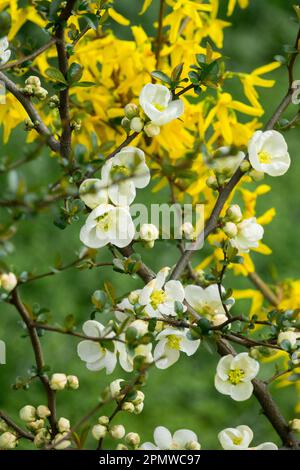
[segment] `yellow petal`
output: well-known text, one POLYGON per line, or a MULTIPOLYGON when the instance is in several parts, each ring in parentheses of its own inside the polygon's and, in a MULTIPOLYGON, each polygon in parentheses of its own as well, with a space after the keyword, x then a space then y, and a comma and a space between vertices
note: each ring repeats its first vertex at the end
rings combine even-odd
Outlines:
POLYGON ((266 73, 270 72, 280 67, 281 65, 281 63, 277 62, 273 62, 271 63, 260 67, 253 70, 252 74, 255 75, 262 75, 266 73))
POLYGON ((115 9, 109 8, 108 11, 109 15, 113 20, 122 25, 127 26, 130 24, 130 21, 127 19, 122 15, 114 10, 115 9))
POLYGON ((262 225, 264 225, 268 224, 272 221, 276 214, 276 212, 275 208, 270 208, 272 209, 267 210, 264 214, 257 219, 257 222, 262 225))
POLYGON ((145 0, 141 11, 140 10, 139 15, 143 15, 147 10, 151 4, 152 2, 152 0, 145 0))

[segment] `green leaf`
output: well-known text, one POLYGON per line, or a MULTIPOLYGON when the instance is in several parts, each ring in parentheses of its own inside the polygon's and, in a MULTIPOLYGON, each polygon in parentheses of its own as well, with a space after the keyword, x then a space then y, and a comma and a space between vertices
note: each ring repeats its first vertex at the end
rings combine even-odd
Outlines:
POLYGON ((114 288, 110 282, 105 282, 104 285, 104 289, 108 296, 113 306, 116 302, 116 297, 114 288))
POLYGON ((96 30, 99 24, 100 17, 95 14, 89 13, 87 13, 83 15, 83 17, 90 28, 96 30))
POLYGON ((164 72, 157 70, 152 72, 151 71, 151 76, 154 78, 159 80, 170 85, 171 84, 171 80, 164 72))
POLYGON ((75 62, 73 63, 72 63, 70 67, 67 75, 68 77, 68 81, 70 84, 74 84, 75 82, 79 82, 82 76, 83 72, 83 67, 79 64, 75 62))
POLYGON ((48 77, 57 82, 67 85, 67 82, 65 78, 61 72, 60 71, 60 70, 54 67, 47 68, 45 72, 48 77))
POLYGON ((192 71, 188 73, 190 80, 193 84, 198 85, 200 80, 200 78, 198 74, 194 71, 192 71))
POLYGON ((96 84, 95 82, 83 81, 82 82, 78 82, 72 83, 72 86, 83 87, 88 87, 95 86, 96 84))
POLYGON ((172 81, 174 82, 178 82, 182 73, 183 69, 183 67, 184 63, 179 63, 173 70, 171 76, 172 81))

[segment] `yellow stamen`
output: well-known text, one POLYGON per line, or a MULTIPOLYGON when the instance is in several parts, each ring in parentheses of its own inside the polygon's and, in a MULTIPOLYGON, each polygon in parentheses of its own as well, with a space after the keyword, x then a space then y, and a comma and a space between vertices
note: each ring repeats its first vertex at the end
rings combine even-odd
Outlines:
POLYGON ((165 106, 162 105, 158 103, 153 103, 153 105, 157 110, 161 112, 165 110, 166 109, 165 106))
POLYGON ((260 163, 263 164, 270 164, 272 160, 271 157, 271 155, 266 151, 261 151, 258 155, 260 163))
POLYGON ((242 438, 241 438, 236 437, 232 439, 233 444, 236 445, 240 445, 242 441, 242 438))
POLYGON ((180 350, 180 346, 181 338, 175 335, 168 335, 168 342, 167 344, 170 349, 180 350))
POLYGON ((230 370, 228 373, 228 379, 231 384, 236 385, 240 383, 245 376, 245 372, 241 369, 233 369, 235 370, 230 370))
POLYGON ((164 291, 162 290, 154 290, 150 297, 151 302, 151 306, 155 309, 162 303, 165 301, 166 297, 166 295, 164 291))

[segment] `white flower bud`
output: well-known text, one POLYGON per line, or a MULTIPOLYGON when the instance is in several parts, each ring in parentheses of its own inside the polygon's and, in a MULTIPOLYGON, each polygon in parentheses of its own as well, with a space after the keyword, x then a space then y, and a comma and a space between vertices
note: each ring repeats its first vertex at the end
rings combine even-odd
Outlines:
POLYGON ((292 431, 299 432, 300 432, 300 419, 294 419, 290 421, 289 422, 289 427, 292 431))
POLYGON ((37 413, 38 417, 44 419, 50 416, 51 415, 51 411, 50 410, 47 406, 41 405, 40 404, 37 408, 37 413))
POLYGON ((212 321, 214 326, 218 326, 222 324, 227 321, 227 316, 224 314, 215 314, 217 315, 213 315, 211 318, 212 321))
POLYGON ((236 205, 232 205, 227 209, 226 214, 227 218, 232 222, 240 222, 242 218, 242 213, 240 208, 239 205, 235 204, 236 205))
POLYGON ((50 388, 53 390, 59 391, 64 390, 67 384, 67 377, 65 374, 61 373, 56 373, 52 375, 50 382, 50 388))
POLYGON ((264 173, 259 171, 253 170, 252 169, 249 173, 249 175, 252 179, 253 181, 258 182, 264 179, 264 173))
POLYGON ((122 410, 125 411, 123 412, 134 413, 135 407, 133 403, 131 402, 124 402, 122 405, 122 410))
POLYGON ((92 434, 95 440, 96 439, 98 441, 103 438, 104 438, 107 433, 107 428, 104 426, 100 424, 96 424, 98 425, 94 425, 92 429, 92 434))
POLYGON ((67 439, 65 439, 68 433, 58 433, 55 437, 52 442, 56 450, 63 450, 67 448, 71 445, 71 441, 67 439))
POLYGON ((128 450, 128 447, 123 444, 119 444, 116 446, 116 450, 128 450))
POLYGON ((35 420, 36 418, 36 408, 30 405, 29 405, 22 407, 19 413, 20 419, 26 422, 30 422, 35 420))
POLYGON ((14 273, 10 272, 11 273, 4 273, 0 275, 0 287, 1 287, 8 292, 11 292, 16 286, 18 281, 14 273))
POLYGON ((103 182, 96 178, 90 178, 82 182, 79 189, 79 194, 80 198, 89 208, 93 209, 102 204, 107 203, 107 190, 103 186, 103 182))
POLYGON ((47 95, 48 95, 48 91, 45 89, 41 87, 36 90, 35 95, 38 99, 42 101, 42 100, 46 99, 47 95))
POLYGON ((0 437, 0 449, 3 450, 8 450, 13 449, 16 447, 17 443, 17 437, 13 434, 10 432, 4 432, 0 437))
POLYGON ((108 416, 102 415, 104 416, 99 417, 98 422, 100 424, 106 426, 109 424, 109 420, 110 421, 108 416))
POLYGON ((118 379, 110 383, 110 390, 112 398, 119 398, 121 389, 121 383, 125 381, 122 379, 118 379))
POLYGON ((45 447, 46 444, 49 443, 50 439, 50 435, 47 429, 43 428, 35 435, 34 440, 34 444, 37 448, 41 448, 45 447))
POLYGON ((79 388, 79 381, 77 376, 73 375, 68 375, 67 378, 67 384, 68 388, 75 390, 79 388))
POLYGON ((150 242, 155 240, 158 239, 159 235, 159 232, 157 228, 154 224, 143 224, 140 229, 140 238, 145 241, 150 242))
POLYGON ((121 122, 121 125, 126 132, 130 132, 130 119, 129 119, 126 117, 124 117, 121 122))
POLYGON ((155 124, 150 121, 144 127, 144 131, 148 137, 153 138, 151 137, 155 137, 160 134, 160 126, 159 126, 155 124))
POLYGON ((195 441, 193 441, 189 442, 186 446, 186 450, 200 450, 201 448, 201 446, 199 442, 195 441))
POLYGON ((67 419, 63 417, 61 417, 58 421, 57 425, 60 433, 69 432, 70 430, 70 421, 67 419))
POLYGON ((208 187, 212 189, 216 189, 218 188, 218 184, 217 180, 215 176, 211 176, 207 178, 206 183, 208 187))
POLYGON ((223 230, 226 235, 230 238, 234 238, 237 235, 238 231, 236 224, 235 224, 232 222, 225 222, 227 223, 223 226, 223 230))
POLYGON ((29 422, 26 424, 27 428, 36 433, 37 432, 43 428, 44 428, 45 423, 43 419, 39 419, 34 421, 29 422))
POLYGON ((246 160, 243 160, 240 165, 240 170, 244 173, 246 173, 251 167, 250 162, 246 160))
POLYGON ((111 437, 114 439, 122 439, 125 435, 126 432, 124 426, 122 425, 115 425, 111 427, 109 432, 111 437))
POLYGON ((140 403, 140 404, 135 405, 135 409, 134 414, 139 414, 143 411, 144 405, 144 403, 140 403))
POLYGON ((129 302, 133 305, 134 305, 138 302, 139 298, 139 293, 138 293, 134 291, 130 293, 128 297, 129 302))
POLYGON ((25 80, 25 84, 28 85, 29 85, 39 88, 41 86, 41 82, 39 78, 40 77, 35 76, 31 76, 29 77, 25 80))
POLYGON ((145 335, 148 331, 148 323, 142 320, 138 320, 140 319, 134 321, 129 325, 130 329, 131 327, 136 329, 138 334, 140 337, 145 335))
POLYGON ((139 405, 143 403, 145 398, 145 396, 143 392, 139 390, 138 389, 137 394, 134 400, 132 400, 132 403, 135 405, 139 405))
POLYGON ((0 418, 0 433, 2 433, 6 432, 9 428, 7 424, 4 420, 0 418))
POLYGON ((133 103, 130 103, 126 105, 124 109, 124 113, 127 119, 128 118, 130 120, 134 118, 135 117, 139 116, 139 110, 138 106, 133 103))
POLYGON ((191 222, 186 222, 182 224, 181 229, 182 232, 186 239, 191 240, 195 239, 195 231, 193 226, 191 222))
POLYGON ((141 118, 137 117, 135 117, 131 120, 130 125, 130 129, 135 132, 139 132, 138 133, 142 131, 144 126, 144 122, 141 118))
POLYGON ((289 341, 289 344, 290 342, 292 348, 295 348, 297 345, 297 339, 299 339, 300 337, 300 332, 296 332, 292 330, 287 330, 289 331, 281 332, 279 333, 277 342, 278 342, 279 346, 283 341, 289 341))
POLYGON ((140 442, 140 438, 139 434, 133 432, 129 432, 125 437, 125 442, 129 445, 135 447, 139 446, 140 442))

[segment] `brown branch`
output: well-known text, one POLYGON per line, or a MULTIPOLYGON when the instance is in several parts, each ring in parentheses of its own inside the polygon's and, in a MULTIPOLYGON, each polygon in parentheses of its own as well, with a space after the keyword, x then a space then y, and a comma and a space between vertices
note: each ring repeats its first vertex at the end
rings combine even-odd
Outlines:
POLYGON ((49 381, 47 377, 44 372, 45 362, 44 360, 42 348, 36 329, 32 324, 31 317, 20 297, 17 288, 12 291, 11 304, 15 306, 16 310, 18 311, 26 326, 31 342, 34 353, 37 371, 37 376, 39 377, 47 395, 48 402, 48 406, 51 412, 49 419, 51 425, 52 433, 55 434, 57 430, 56 423, 56 406, 55 393, 50 387, 49 381))
POLYGON ((124 343, 126 342, 122 340, 117 337, 94 337, 79 333, 71 330, 67 330, 62 328, 40 323, 32 322, 31 321, 31 326, 36 329, 41 329, 47 331, 54 332, 79 338, 84 340, 95 341, 93 342, 110 341, 116 341, 124 343))
POLYGON ((51 47, 55 44, 56 40, 55 38, 51 38, 48 42, 35 51, 30 54, 19 59, 8 63, 0 67, 1 72, 3 70, 11 69, 15 67, 19 66, 28 61, 31 61, 40 55, 51 47))
POLYGON ((0 81, 3 81, 7 89, 11 92, 24 108, 34 125, 34 129, 44 138, 48 146, 55 152, 60 152, 60 144, 54 137, 48 128, 44 123, 38 112, 31 102, 17 87, 12 80, 9 79, 4 73, 0 71, 0 81))
POLYGON ((155 55, 156 61, 156 68, 159 68, 160 57, 161 47, 162 49, 163 31, 163 20, 164 16, 165 0, 160 0, 159 16, 158 23, 158 29, 156 43, 156 51, 155 55))
POLYGON ((32 441, 34 440, 34 436, 30 433, 24 430, 15 423, 7 414, 0 410, 0 418, 10 427, 16 432, 18 438, 21 437, 32 441))

